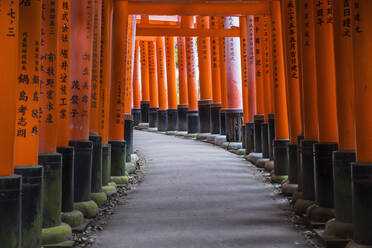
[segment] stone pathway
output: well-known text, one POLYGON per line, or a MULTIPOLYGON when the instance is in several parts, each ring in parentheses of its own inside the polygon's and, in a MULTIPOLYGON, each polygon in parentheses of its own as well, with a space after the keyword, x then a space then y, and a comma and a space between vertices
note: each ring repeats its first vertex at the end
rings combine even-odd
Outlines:
POLYGON ((287 213, 281 209, 282 203, 275 199, 272 192, 254 175, 254 169, 245 160, 218 147, 202 142, 176 137, 147 132, 135 131, 134 136, 135 146, 146 157, 145 180, 128 197, 125 204, 119 207, 110 220, 104 231, 98 234, 96 244, 92 247, 99 248, 189 248, 195 247, 206 248, 228 247, 273 248, 311 247, 305 240, 301 234, 288 219, 287 213))

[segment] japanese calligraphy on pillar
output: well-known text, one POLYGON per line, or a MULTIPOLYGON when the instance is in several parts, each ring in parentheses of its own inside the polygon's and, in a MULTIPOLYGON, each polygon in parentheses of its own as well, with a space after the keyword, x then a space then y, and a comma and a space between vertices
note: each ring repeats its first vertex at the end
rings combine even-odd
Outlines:
MULTIPOLYGON (((232 109, 242 109, 242 80, 241 69, 240 46, 240 38, 236 37, 225 37, 226 49, 226 60, 227 82, 228 108, 232 109)), ((230 16, 225 18, 225 28, 230 29, 235 26, 239 26, 239 17, 234 17, 230 16)))
POLYGON ((261 82, 262 78, 263 65, 262 58, 262 21, 262 17, 258 16, 255 16, 254 25, 255 23, 255 56, 256 76, 256 80, 260 82, 261 82))
POLYGON ((303 27, 303 42, 306 47, 309 47, 313 45, 314 39, 313 29, 311 27, 313 20, 314 16, 313 9, 311 2, 309 0, 305 0, 303 4, 303 17, 304 23, 302 29, 303 27))
MULTIPOLYGON (((242 70, 242 81, 244 88, 247 88, 248 86, 248 65, 247 67, 248 61, 248 46, 247 44, 248 40, 248 36, 247 34, 242 32, 240 41, 241 43, 241 50, 242 70)), ((247 30, 247 21, 246 17, 241 17, 240 26, 240 28, 246 30, 247 30), (246 19, 244 20, 243 18, 244 18, 246 19), (244 28, 243 26, 244 24, 244 28)))
POLYGON ((133 65, 135 41, 135 30, 136 26, 135 19, 136 17, 133 15, 129 15, 128 20, 128 34, 127 38, 126 59, 126 69, 125 82, 124 95, 125 99, 124 103, 125 105, 124 110, 124 114, 128 116, 129 115, 131 115, 132 99, 132 94, 133 94, 132 90, 133 70, 132 71, 133 65))
MULTIPOLYGON (((27 3, 22 1, 19 6, 19 29, 18 52, 18 61, 16 95, 17 99, 16 110, 15 161, 15 165, 37 165, 38 147, 39 125, 39 90, 40 86, 39 82, 40 64, 41 10, 41 0, 32 0, 27 3), (20 151, 23 155, 17 155, 20 151)), ((13 35, 8 37, 14 37, 13 35)))
POLYGON ((92 58, 93 30, 93 1, 89 0, 84 1, 73 1, 71 2, 73 6, 71 16, 72 30, 71 34, 70 61, 71 76, 70 81, 70 114, 70 139, 88 139, 89 133, 89 123, 90 101, 91 94, 92 58))
POLYGON ((297 36, 297 32, 296 9, 296 5, 294 0, 289 0, 288 2, 287 0, 286 11, 286 16, 287 20, 286 22, 287 42, 286 40, 287 46, 287 62, 289 67, 288 76, 293 79, 299 79, 298 72, 299 74, 298 67, 298 59, 297 36))
POLYGON ((195 76, 196 71, 195 66, 195 49, 194 45, 195 41, 195 38, 191 37, 187 37, 186 40, 186 48, 187 60, 188 74, 188 78, 194 78, 195 76))
POLYGON ((55 134, 57 121, 56 118, 56 113, 57 109, 56 104, 57 80, 57 12, 58 2, 54 0, 42 1, 42 19, 41 38, 40 71, 40 130, 42 133, 39 145, 40 152, 55 152, 56 140, 56 136, 55 134))
POLYGON ((100 66, 101 60, 100 62, 101 48, 101 29, 102 15, 101 17, 102 11, 102 0, 94 0, 93 28, 93 35, 92 58, 91 83, 90 118, 90 131, 98 134, 98 106, 99 102, 100 82, 100 66))
POLYGON ((58 30, 57 53, 57 94, 56 92, 57 100, 57 106, 58 112, 56 116, 58 129, 59 131, 57 135, 57 146, 68 146, 68 116, 69 107, 68 109, 70 86, 69 88, 70 76, 70 64, 69 60, 70 54, 70 34, 71 24, 70 20, 71 16, 71 0, 59 0, 58 19, 58 30))
POLYGON ((17 72, 19 75, 19 70, 17 67, 19 61, 18 44, 18 40, 20 39, 18 21, 20 15, 19 10, 19 1, 11 0, 4 0, 0 2, 0 45, 1 43, 0 52, 1 56, 0 61, 0 68, 2 68, 0 74, 1 78, 2 96, 0 99, 1 103, 0 105, 2 117, 0 120, 0 124, 2 132, 1 138, 2 140, 2 148, 0 152, 1 161, 0 174, 2 176, 14 175, 14 148, 15 132, 15 124, 16 102, 15 93, 18 86, 17 79, 17 72))
POLYGON ((101 59, 100 63, 99 98, 99 133, 102 137, 102 143, 107 145, 108 139, 108 134, 109 112, 110 105, 111 73, 111 45, 112 23, 112 0, 103 0, 102 3, 101 33, 101 48, 100 55, 101 59))
MULTIPOLYGON (((360 8, 360 1, 358 0, 353 0, 353 6, 354 4, 353 13, 353 28, 356 33, 360 33, 363 31, 361 19, 360 8)), ((351 0, 347 1, 348 0, 344 0, 345 11, 349 14, 348 9, 350 5, 351 0)), ((345 19, 347 19, 346 17, 345 19)))
POLYGON ((315 13, 316 23, 317 25, 328 24, 333 23, 333 0, 319 0, 315 1, 315 13))

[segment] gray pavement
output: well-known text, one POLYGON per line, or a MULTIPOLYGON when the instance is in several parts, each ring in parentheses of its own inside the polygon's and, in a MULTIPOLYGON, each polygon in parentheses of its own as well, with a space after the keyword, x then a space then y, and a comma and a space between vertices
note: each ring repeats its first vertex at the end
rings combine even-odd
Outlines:
POLYGON ((243 159, 218 147, 202 142, 176 137, 147 132, 135 131, 134 135, 135 147, 146 157, 147 163, 145 167, 145 179, 127 198, 124 205, 120 206, 110 220, 104 231, 98 234, 95 248, 189 248, 195 247, 206 248, 230 247, 273 248, 312 247, 306 243, 302 235, 288 219, 287 212, 281 209, 283 203, 276 199, 273 193, 255 176, 253 168, 243 159))

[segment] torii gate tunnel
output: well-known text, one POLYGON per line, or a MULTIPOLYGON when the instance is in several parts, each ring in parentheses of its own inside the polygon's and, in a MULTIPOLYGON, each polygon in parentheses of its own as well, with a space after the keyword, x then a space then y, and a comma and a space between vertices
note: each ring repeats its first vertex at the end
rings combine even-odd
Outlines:
POLYGON ((0 45, 1 107, 0 129, 2 140, 0 144, 0 245, 7 248, 29 248, 54 245, 65 241, 75 227, 83 224, 83 217, 94 217, 111 192, 115 191, 115 184, 128 184, 127 172, 133 161, 133 129, 147 127, 170 134, 178 133, 202 139, 226 136, 226 141, 241 144, 247 158, 273 169, 273 180, 283 184, 283 191, 294 195, 296 212, 304 214, 312 221, 325 224, 325 235, 345 241, 348 247, 372 247, 372 63, 372 0, 271 0, 211 1, 37 0, 0 0, 0 45))

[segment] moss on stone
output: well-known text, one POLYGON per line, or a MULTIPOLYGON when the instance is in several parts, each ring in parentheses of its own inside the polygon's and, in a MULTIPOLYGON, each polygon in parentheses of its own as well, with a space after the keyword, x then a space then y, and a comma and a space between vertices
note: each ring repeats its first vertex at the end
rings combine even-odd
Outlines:
POLYGON ((90 200, 91 201, 80 202, 74 203, 74 209, 77 210, 81 211, 86 218, 92 218, 96 216, 99 210, 98 206, 94 201, 90 200))
POLYGON ((276 183, 280 183, 280 184, 284 181, 288 179, 288 175, 277 175, 273 174, 271 180, 272 182, 276 183))
POLYGON ((115 186, 107 185, 109 186, 104 186, 103 185, 102 190, 107 196, 111 196, 117 193, 117 189, 116 186, 115 186))
POLYGON ((126 172, 130 174, 134 174, 136 170, 136 164, 131 162, 127 162, 126 165, 126 172))
POLYGON ((98 206, 102 206, 107 199, 107 196, 105 192, 99 192, 97 193, 92 193, 90 194, 91 198, 98 206))
POLYGON ((128 176, 114 176, 116 177, 111 177, 111 180, 118 185, 128 184, 129 180, 128 176))
POLYGON ((72 227, 75 227, 81 225, 84 221, 84 217, 83 213, 78 210, 72 210, 74 211, 63 213, 61 213, 61 218, 63 222, 68 224, 72 227))
POLYGON ((54 227, 46 228, 42 229, 42 244, 44 245, 61 243, 72 238, 72 231, 71 227, 67 224, 66 223, 62 223, 59 225, 54 227))

